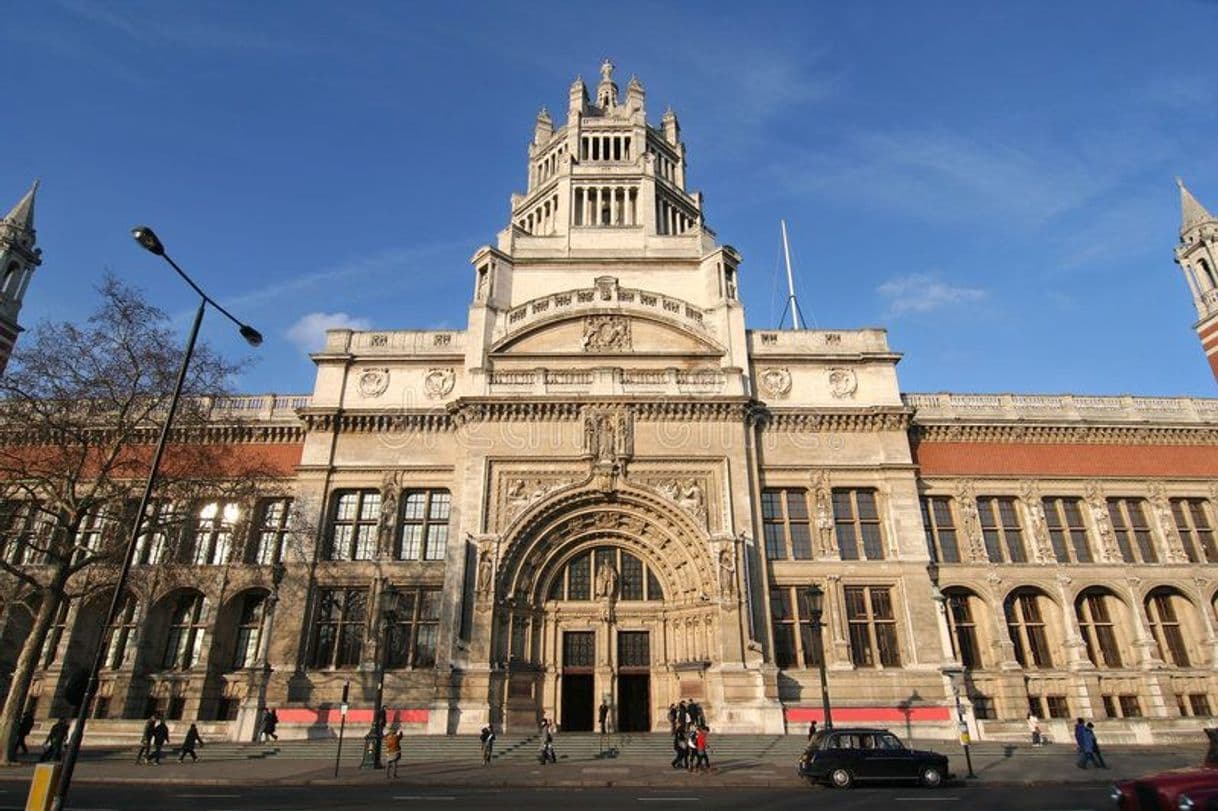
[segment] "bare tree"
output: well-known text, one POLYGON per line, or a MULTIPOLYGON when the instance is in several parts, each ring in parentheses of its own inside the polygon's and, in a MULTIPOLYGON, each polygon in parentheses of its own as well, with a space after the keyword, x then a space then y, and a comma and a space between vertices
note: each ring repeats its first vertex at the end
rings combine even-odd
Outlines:
MULTIPOLYGON (((24 637, 0 717, 1 763, 15 760, 18 726, 46 639, 64 600, 82 598, 89 592, 113 587, 134 516, 132 497, 148 473, 152 446, 165 415, 182 355, 165 313, 148 303, 140 292, 108 276, 98 289, 101 304, 85 324, 43 323, 17 348, 0 387, 0 591, 22 596, 32 615, 29 633, 24 637)), ((155 495, 162 503, 203 498, 238 498, 268 474, 232 452, 232 445, 214 440, 213 397, 223 393, 238 367, 203 346, 195 350, 155 495)), ((156 525, 164 511, 158 511, 144 534, 172 537, 175 527, 156 525)), ((173 561, 176 550, 167 547, 161 558, 173 561)))

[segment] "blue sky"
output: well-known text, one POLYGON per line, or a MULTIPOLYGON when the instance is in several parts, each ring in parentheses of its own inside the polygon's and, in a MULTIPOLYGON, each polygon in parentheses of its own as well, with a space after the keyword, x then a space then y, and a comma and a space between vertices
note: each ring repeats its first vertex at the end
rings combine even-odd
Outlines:
MULTIPOLYGON (((780 313, 778 219, 788 219, 803 311, 823 327, 887 326, 905 391, 996 391, 1214 395, 1214 383, 1191 327, 1196 314, 1171 253, 1180 225, 1175 175, 1218 211, 1217 94, 1207 31, 1218 30, 1218 4, 1197 2, 839 3, 488 4, 283 2, 217 3, 24 0, 6 5, 2 41, 9 80, 0 146, 0 205, 10 205, 40 176, 37 223, 44 261, 27 297, 22 322, 84 316, 93 306, 95 285, 107 268, 143 288, 186 328, 193 305, 189 292, 128 237, 132 224, 152 224, 177 259, 218 299, 268 337, 239 386, 247 392, 309 392, 314 372, 304 347, 322 324, 346 322, 379 328, 462 327, 470 291, 469 257, 507 222, 509 194, 524 187, 526 147, 539 106, 561 112, 574 75, 594 77, 603 56, 644 81, 653 121, 670 105, 678 112, 690 159, 690 187, 705 192, 708 224, 743 253, 742 287, 752 328, 773 327, 780 313)), ((205 324, 208 341, 234 355, 249 354, 220 317, 205 324)))

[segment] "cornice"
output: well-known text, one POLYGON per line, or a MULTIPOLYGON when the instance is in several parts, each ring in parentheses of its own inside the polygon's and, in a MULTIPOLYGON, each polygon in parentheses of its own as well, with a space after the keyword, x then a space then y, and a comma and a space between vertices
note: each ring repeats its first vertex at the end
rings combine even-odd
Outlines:
POLYGON ((899 407, 875 407, 862 409, 841 410, 801 409, 778 409, 762 410, 760 416, 765 430, 782 431, 872 432, 879 431, 908 431, 911 423, 912 410, 899 407))
POLYGON ((959 443, 1056 444, 1139 445, 1218 445, 1218 427, 1176 426, 1052 425, 1002 424, 914 424, 911 429, 911 438, 916 443, 959 443))

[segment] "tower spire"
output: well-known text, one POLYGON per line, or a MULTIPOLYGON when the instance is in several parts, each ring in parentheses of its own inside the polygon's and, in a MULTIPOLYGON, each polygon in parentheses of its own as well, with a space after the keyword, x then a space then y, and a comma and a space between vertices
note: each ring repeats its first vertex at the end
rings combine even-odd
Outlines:
POLYGON ((1192 194, 1187 188, 1181 178, 1177 177, 1176 181, 1180 191, 1181 209, 1181 233, 1204 222, 1215 220, 1213 216, 1192 194))
POLYGON ((36 194, 41 181, 36 179, 30 188, 4 218, 2 222, 27 231, 34 231, 34 211, 36 194))

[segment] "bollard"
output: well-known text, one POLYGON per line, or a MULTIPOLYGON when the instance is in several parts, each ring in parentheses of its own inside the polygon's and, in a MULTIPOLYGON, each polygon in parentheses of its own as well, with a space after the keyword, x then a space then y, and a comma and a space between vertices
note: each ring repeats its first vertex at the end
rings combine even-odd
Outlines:
POLYGON ((51 807, 60 776, 61 764, 57 762, 39 763, 35 767, 27 800, 25 811, 48 811, 51 807))

